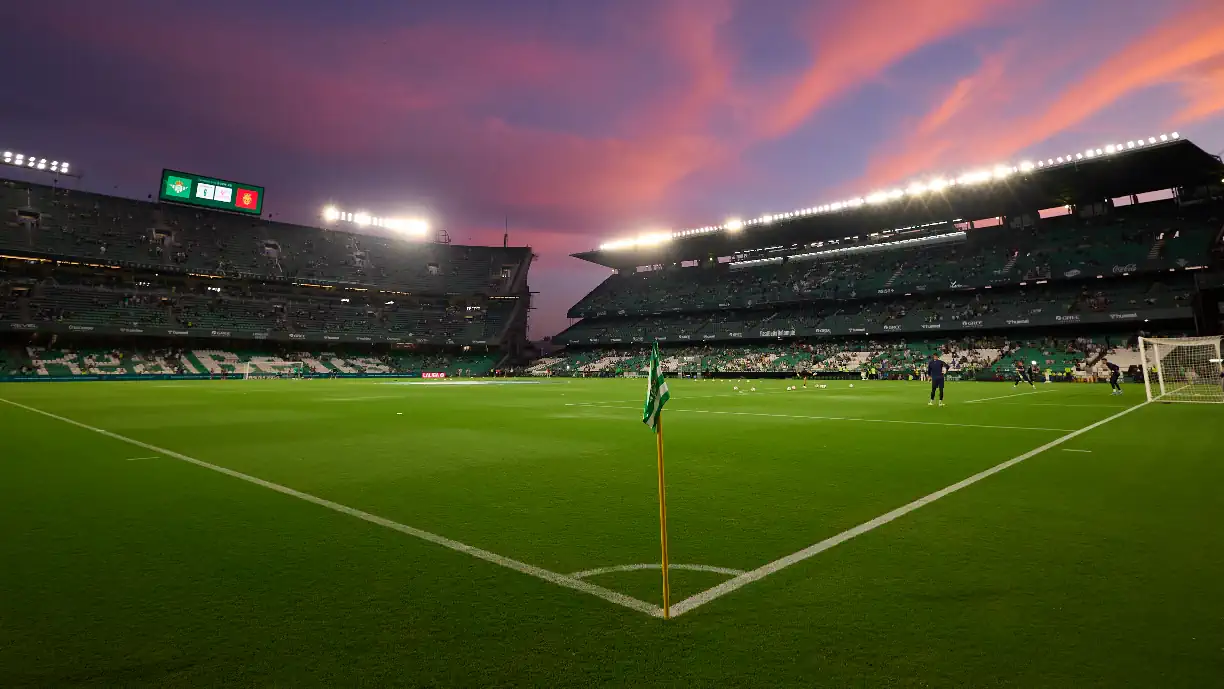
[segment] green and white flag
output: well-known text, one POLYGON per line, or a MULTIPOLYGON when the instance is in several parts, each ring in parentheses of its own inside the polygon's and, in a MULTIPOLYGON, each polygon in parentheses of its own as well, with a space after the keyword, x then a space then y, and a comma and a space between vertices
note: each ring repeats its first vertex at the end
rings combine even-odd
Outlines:
POLYGON ((660 351, 657 342, 653 346, 649 361, 649 370, 647 396, 643 410, 643 423, 647 424, 652 430, 658 431, 658 423, 663 407, 669 399, 668 387, 662 372, 660 351))

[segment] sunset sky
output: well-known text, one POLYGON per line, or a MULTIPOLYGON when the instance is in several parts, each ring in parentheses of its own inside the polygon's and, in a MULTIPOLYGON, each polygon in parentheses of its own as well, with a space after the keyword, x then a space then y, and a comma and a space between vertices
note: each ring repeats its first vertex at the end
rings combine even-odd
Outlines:
POLYGON ((539 293, 531 336, 551 335, 565 326, 564 311, 608 274, 567 255, 626 234, 693 227, 817 204, 930 175, 1063 152, 1175 129, 1213 154, 1224 148, 1224 3, 1219 0, 840 0, 455 0, 429 3, 386 0, 212 0, 206 3, 133 0, 8 2, 0 12, 5 95, 0 100, 0 146, 68 160, 86 174, 82 188, 140 198, 155 192, 163 166, 265 185, 267 211, 278 219, 314 224, 326 203, 387 216, 425 214, 458 242, 499 243, 508 217, 512 244, 531 244, 539 255, 530 282, 539 293))

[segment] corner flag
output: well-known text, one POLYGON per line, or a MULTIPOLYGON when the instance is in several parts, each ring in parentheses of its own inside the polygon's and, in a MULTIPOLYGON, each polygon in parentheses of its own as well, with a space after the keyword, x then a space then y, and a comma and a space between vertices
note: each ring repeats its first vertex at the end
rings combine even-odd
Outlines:
POLYGON ((663 613, 664 620, 670 618, 669 554, 665 486, 662 423, 661 411, 670 397, 667 384, 663 376, 661 356, 657 342, 654 342, 650 356, 647 395, 643 410, 643 422, 655 432, 656 437, 660 520, 661 552, 662 557, 663 613))
POLYGON ((660 351, 657 342, 653 346, 649 361, 649 371, 647 395, 643 410, 643 422, 656 432, 660 432, 660 420, 662 408, 670 398, 667 384, 662 375, 660 351))

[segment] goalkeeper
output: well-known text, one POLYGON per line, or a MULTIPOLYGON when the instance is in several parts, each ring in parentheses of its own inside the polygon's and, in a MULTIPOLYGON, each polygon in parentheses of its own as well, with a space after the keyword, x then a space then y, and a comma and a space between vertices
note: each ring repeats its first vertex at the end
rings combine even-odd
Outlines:
POLYGON ((1120 375, 1120 367, 1107 359, 1102 359, 1110 372, 1110 376, 1111 394, 1116 395, 1120 395, 1123 393, 1119 383, 1120 375))
POLYGON ((1017 388, 1022 382, 1027 383, 1035 389, 1035 385, 1030 376, 1027 368, 1023 361, 1015 361, 1015 370, 1016 380, 1013 389, 1017 388))

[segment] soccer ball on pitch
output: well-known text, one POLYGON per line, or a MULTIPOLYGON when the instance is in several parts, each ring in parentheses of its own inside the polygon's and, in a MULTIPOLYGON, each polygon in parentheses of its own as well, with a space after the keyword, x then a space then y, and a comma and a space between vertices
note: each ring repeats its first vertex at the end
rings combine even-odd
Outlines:
POLYGON ((733 390, 737 391, 739 390, 738 386, 733 386, 733 390))
POLYGON ((753 386, 750 391, 755 392, 756 390, 755 386, 754 388, 753 386))
POLYGON ((853 383, 849 384, 850 389, 851 388, 855 387, 854 386, 853 383))

